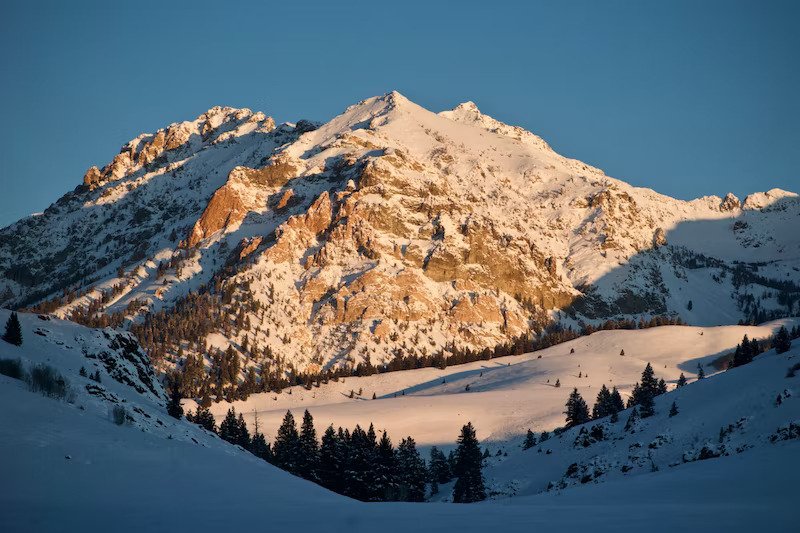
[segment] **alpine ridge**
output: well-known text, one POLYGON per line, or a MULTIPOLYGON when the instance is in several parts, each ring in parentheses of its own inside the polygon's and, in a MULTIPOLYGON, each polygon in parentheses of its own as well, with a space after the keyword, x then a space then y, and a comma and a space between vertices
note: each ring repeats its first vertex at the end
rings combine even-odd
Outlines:
POLYGON ((554 324, 572 328, 608 320, 665 316, 698 325, 759 322, 800 312, 800 197, 778 188, 739 200, 731 194, 682 201, 624 183, 585 163, 559 155, 539 136, 484 115, 472 101, 437 114, 418 106, 396 91, 359 102, 323 125, 305 120, 277 125, 266 114, 218 106, 195 118, 131 140, 106 166, 90 168, 79 185, 45 210, 0 230, 0 306, 30 308, 96 326, 125 326, 134 330, 158 367, 165 370, 196 354, 207 364, 216 352, 232 350, 245 357, 241 371, 311 373, 359 365, 380 366, 406 355, 446 357, 457 350, 483 350, 537 335, 554 324))

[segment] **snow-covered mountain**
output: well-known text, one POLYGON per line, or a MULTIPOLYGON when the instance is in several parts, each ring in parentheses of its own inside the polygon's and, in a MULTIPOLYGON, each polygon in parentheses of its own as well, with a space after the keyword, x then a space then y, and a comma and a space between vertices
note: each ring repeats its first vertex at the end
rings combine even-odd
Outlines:
POLYGON ((739 200, 732 195, 681 201, 607 177, 601 170, 557 154, 538 136, 483 115, 472 102, 436 115, 395 92, 362 101, 323 125, 304 121, 276 126, 270 117, 244 109, 213 108, 196 119, 132 139, 107 166, 90 168, 81 184, 43 212, 0 230, 0 306, 31 306, 90 323, 139 324, 137 331, 158 364, 174 361, 180 345, 186 355, 229 346, 248 357, 245 367, 268 363, 310 373, 325 368, 387 363, 400 355, 445 354, 457 348, 491 348, 537 331, 553 319, 569 325, 618 317, 672 315, 696 325, 731 324, 743 319, 756 322, 797 313, 800 296, 800 199, 797 194, 775 189, 739 200), (191 310, 209 310, 202 318, 191 310))

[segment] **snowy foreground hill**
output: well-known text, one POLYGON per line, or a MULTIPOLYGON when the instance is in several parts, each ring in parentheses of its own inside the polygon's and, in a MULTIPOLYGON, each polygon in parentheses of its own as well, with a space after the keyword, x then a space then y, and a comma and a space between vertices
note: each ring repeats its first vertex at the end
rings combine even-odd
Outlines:
POLYGON ((395 92, 361 101, 323 125, 304 121, 277 125, 262 113, 216 106, 197 118, 131 139, 108 164, 90 169, 78 186, 44 211, 0 230, 0 306, 32 306, 89 324, 134 326, 160 370, 184 363, 180 354, 208 357, 210 350, 232 348, 249 359, 242 368, 266 364, 292 375, 391 363, 398 355, 418 357, 497 347, 531 335, 552 322, 573 326, 609 319, 666 315, 696 325, 755 323, 796 314, 800 297, 800 200, 796 193, 774 189, 739 199, 731 195, 683 201, 629 185, 579 161, 558 155, 538 136, 483 115, 471 101, 441 113, 432 113, 395 92), (194 322, 198 306, 214 319, 198 326, 194 322))
MULTIPOLYGON (((789 319, 756 327, 666 327, 647 330, 602 332, 536 353, 439 370, 425 369, 326 384, 311 392, 298 389, 278 397, 254 395, 237 409, 257 408, 268 433, 277 425, 265 405, 272 401, 274 410, 309 407, 320 423, 373 422, 398 438, 407 432, 427 445, 453 443, 456 427, 469 419, 477 425, 482 444, 500 453, 483 469, 494 498, 479 504, 425 503, 360 503, 335 494, 279 470, 192 424, 166 416, 164 394, 144 355, 126 332, 91 329, 44 316, 20 314, 24 341, 20 348, 0 341, 0 359, 21 358, 26 368, 44 362, 65 375, 73 392, 70 404, 29 391, 22 381, 0 375, 0 505, 1 531, 235 531, 239 530, 412 531, 529 531, 539 529, 565 531, 743 531, 748 530, 791 531, 796 527, 800 442, 800 375, 787 378, 787 370, 800 361, 798 342, 786 353, 765 352, 746 366, 716 374, 712 362, 747 334, 757 337, 770 335, 780 324, 793 325, 800 321, 789 319), (625 428, 629 410, 614 425, 606 420, 571 429, 524 451, 520 447, 523 429, 550 430, 561 424, 557 412, 574 386, 588 399, 601 383, 616 384, 625 394, 646 360, 672 385, 681 371, 689 378, 689 385, 656 398, 656 415, 625 428), (351 385, 376 394, 377 400, 347 398, 351 385), (604 439, 587 440, 588 428, 601 425, 604 439), (113 406, 123 408, 128 417, 118 426, 114 421, 113 406), (693 371, 701 364, 709 376, 695 383, 693 371), (667 416, 671 403, 678 405, 678 415, 667 416), (561 380, 561 388, 546 387, 553 378, 561 380)), ((2 324, 10 313, 0 310, 2 324)), ((446 500, 448 486, 439 493, 446 500)))

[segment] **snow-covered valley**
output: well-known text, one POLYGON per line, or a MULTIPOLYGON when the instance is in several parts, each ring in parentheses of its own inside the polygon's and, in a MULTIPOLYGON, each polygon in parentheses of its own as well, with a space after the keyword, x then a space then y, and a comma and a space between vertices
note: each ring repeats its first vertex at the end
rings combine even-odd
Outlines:
MULTIPOLYGON (((472 505, 446 503, 449 486, 443 486, 431 503, 360 503, 283 472, 193 424, 167 416, 161 384, 146 385, 152 376, 133 344, 127 347, 113 330, 93 330, 64 321, 20 313, 24 343, 19 347, 0 341, 0 359, 20 358, 27 367, 46 362, 66 376, 75 395, 71 404, 28 391, 22 381, 0 375, 0 402, 4 406, 0 435, 2 523, 3 531, 65 531, 69 530, 160 531, 304 527, 334 531, 435 531, 448 530, 481 531, 501 525, 504 531, 527 531, 538 526, 566 531, 638 529, 667 532, 681 526, 706 531, 739 531, 766 524, 774 531, 790 531, 796 522, 795 500, 800 469, 795 458, 800 450, 800 376, 787 377, 788 368, 800 361, 798 342, 783 355, 769 350, 747 365, 725 372, 715 372, 712 362, 735 346, 744 334, 757 338, 770 336, 779 326, 800 324, 792 318, 763 325, 708 328, 669 326, 637 331, 604 331, 535 353, 449 368, 411 370, 328 383, 310 391, 298 387, 278 395, 255 395, 233 406, 245 414, 255 408, 271 441, 281 410, 309 408, 320 429, 329 422, 345 425, 373 423, 397 439, 409 433, 423 446, 453 444, 459 426, 469 419, 476 425, 481 443, 493 452, 484 469, 490 500, 472 505), (614 425, 606 419, 570 429, 526 450, 520 449, 526 428, 551 431, 564 423, 560 413, 573 386, 590 402, 601 383, 617 385, 626 396, 646 361, 671 385, 683 371, 690 383, 656 398, 655 414, 624 430, 630 410, 623 411, 614 425), (605 438, 584 446, 581 429, 602 424, 605 438), (132 418, 119 426, 113 422, 112 405, 123 405, 132 418), (363 389, 362 397, 376 393, 376 400, 347 397, 354 386, 363 389), (99 382, 80 375, 80 368, 99 373, 99 382), (694 383, 698 362, 709 377, 694 383), (672 401, 680 408, 676 416, 667 415, 672 401), (547 380, 560 379, 560 389, 548 385, 547 380), (703 447, 715 453, 698 456, 703 447)), ((212 408, 218 414, 228 406, 221 402, 212 408)), ((0 310, 0 323, 10 315, 0 310)))

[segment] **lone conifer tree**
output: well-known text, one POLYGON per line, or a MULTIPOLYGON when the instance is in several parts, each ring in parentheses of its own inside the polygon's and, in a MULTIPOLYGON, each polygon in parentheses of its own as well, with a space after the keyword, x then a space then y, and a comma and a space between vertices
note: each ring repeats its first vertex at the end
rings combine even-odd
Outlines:
POLYGON ((698 362, 697 369, 698 367, 697 375, 697 379, 700 380, 704 379, 705 377, 705 373, 703 367, 698 362))
POLYGON ((682 373, 681 373, 678 380, 676 384, 678 388, 685 386, 687 384, 687 380, 684 374, 682 373))
POLYGON ((631 411, 626 423, 624 430, 627 431, 633 430, 639 417, 638 412, 635 406, 631 411))
POLYGON ((12 312, 7 321, 5 327, 5 332, 3 336, 3 340, 11 344, 18 346, 22 346, 22 335, 21 326, 16 312, 12 312))
POLYGON ((676 402, 673 401, 669 413, 669 417, 673 417, 677 415, 679 412, 677 407, 676 402))
POLYGON ((523 451, 529 449, 536 445, 536 438, 533 432, 529 428, 522 446, 523 451))
POLYGON ((776 353, 781 354, 787 352, 791 347, 791 342, 789 334, 785 326, 781 326, 778 332, 775 336, 773 343, 776 353))
POLYGON ((586 403, 576 388, 574 388, 565 405, 566 409, 564 413, 566 416, 566 427, 570 428, 589 421, 589 411, 586 403))
POLYGON ((453 502, 458 503, 467 503, 484 500, 486 496, 483 477, 481 472, 482 464, 482 458, 475 430, 471 422, 463 426, 458 441, 458 447, 455 453, 455 463, 454 474, 457 478, 453 493, 453 502))

